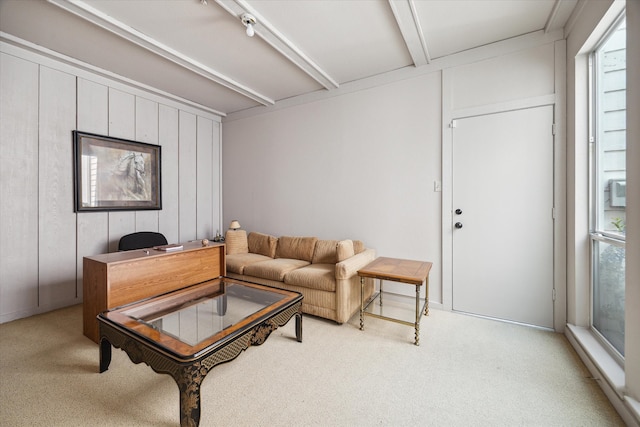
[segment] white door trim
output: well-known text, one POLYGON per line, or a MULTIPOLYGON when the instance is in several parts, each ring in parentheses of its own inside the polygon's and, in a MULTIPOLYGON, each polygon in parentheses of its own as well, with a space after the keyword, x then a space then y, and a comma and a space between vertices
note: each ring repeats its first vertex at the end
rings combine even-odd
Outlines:
POLYGON ((566 279, 566 159, 566 116, 565 112, 566 100, 566 42, 561 40, 554 43, 555 51, 555 83, 554 94, 470 108, 452 110, 453 73, 451 69, 442 69, 442 142, 442 222, 441 226, 442 244, 442 309, 452 310, 453 280, 453 222, 452 191, 453 169, 452 135, 451 126, 454 120, 465 117, 546 105, 554 105, 554 120, 556 129, 554 139, 554 203, 555 211, 554 234, 554 287, 556 291, 556 298, 554 304, 554 328, 556 332, 563 332, 567 320, 566 305, 567 292, 566 279))

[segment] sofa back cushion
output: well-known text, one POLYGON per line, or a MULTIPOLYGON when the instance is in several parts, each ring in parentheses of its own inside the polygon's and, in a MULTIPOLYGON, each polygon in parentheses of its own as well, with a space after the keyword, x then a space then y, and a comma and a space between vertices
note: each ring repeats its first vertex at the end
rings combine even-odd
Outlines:
POLYGON ((341 262, 355 255, 354 246, 354 242, 351 240, 343 240, 337 243, 337 262, 341 262))
POLYGON ((250 232, 248 238, 248 248, 249 252, 262 255, 267 256, 271 258, 275 258, 276 250, 278 239, 273 236, 257 232, 250 232))
POLYGON ((335 264, 337 261, 337 250, 338 240, 318 240, 315 246, 312 262, 314 264, 335 264))
POLYGON ((303 260, 310 262, 312 261, 316 243, 318 239, 315 237, 298 237, 282 236, 279 237, 276 252, 276 258, 285 258, 303 260))
POLYGON ((355 254, 358 254, 362 252, 366 249, 364 244, 363 242, 358 240, 354 240, 353 242, 354 250, 355 254))
POLYGON ((228 230, 225 234, 226 254, 239 254, 248 253, 249 251, 247 235, 245 230, 228 230))

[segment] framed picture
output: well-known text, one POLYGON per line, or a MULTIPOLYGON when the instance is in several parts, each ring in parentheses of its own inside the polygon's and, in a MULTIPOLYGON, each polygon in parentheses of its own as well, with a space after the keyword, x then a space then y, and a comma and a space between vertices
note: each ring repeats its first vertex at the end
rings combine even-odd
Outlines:
POLYGON ((161 146, 76 131, 73 131, 73 142, 75 165, 74 175, 75 197, 75 211, 158 210, 162 208, 161 197, 161 146))

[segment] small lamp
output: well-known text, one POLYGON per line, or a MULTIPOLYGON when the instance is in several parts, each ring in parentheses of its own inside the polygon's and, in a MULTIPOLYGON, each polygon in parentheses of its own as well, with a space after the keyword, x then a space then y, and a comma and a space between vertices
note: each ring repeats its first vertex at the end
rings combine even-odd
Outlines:
POLYGON ((237 220, 233 220, 230 225, 229 228, 232 230, 236 230, 240 228, 241 228, 240 224, 237 220))

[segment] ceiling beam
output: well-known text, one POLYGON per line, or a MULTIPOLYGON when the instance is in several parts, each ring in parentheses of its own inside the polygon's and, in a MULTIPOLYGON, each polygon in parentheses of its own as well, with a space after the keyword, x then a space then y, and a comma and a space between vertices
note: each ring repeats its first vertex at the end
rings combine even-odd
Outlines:
POLYGON ((553 29, 555 25, 556 18, 557 18, 561 0, 556 0, 552 9, 552 10, 549 15, 546 23, 544 28, 544 32, 547 33, 553 29))
POLYGON ((413 0, 388 0, 390 6, 392 10, 408 50, 416 67, 428 64, 431 60, 427 45, 413 0))
POLYGON ((128 41, 146 49, 155 54, 227 88, 253 100, 263 105, 274 105, 274 100, 251 89, 207 66, 173 49, 92 7, 84 1, 74 0, 48 0, 48 2, 76 15, 123 38, 128 41))
POLYGON ((243 13, 248 13, 252 15, 256 18, 257 23, 254 27, 255 34, 259 36, 296 66, 302 70, 319 83, 326 89, 335 89, 339 87, 338 83, 325 71, 292 42, 281 33, 266 19, 261 15, 244 0, 215 0, 224 9, 239 20, 243 13))

